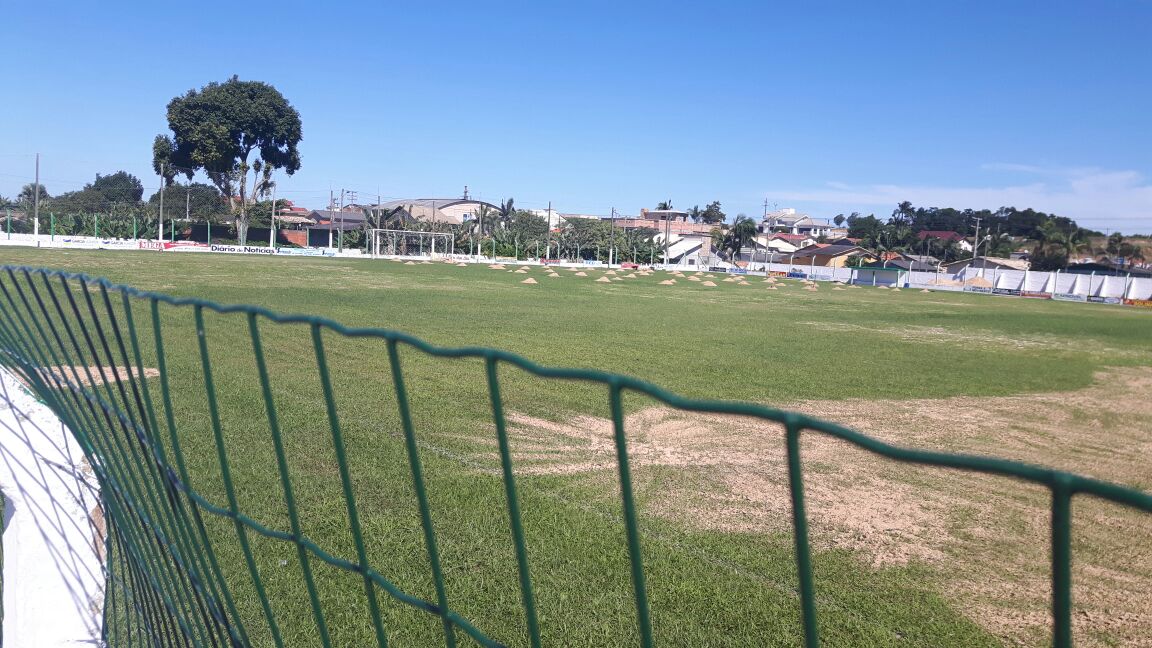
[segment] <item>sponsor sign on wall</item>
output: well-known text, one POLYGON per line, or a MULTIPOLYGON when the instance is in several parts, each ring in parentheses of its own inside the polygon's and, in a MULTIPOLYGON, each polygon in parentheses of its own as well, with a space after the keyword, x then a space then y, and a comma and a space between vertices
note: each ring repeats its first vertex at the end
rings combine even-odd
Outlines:
POLYGON ((210 245, 189 241, 177 241, 162 244, 165 251, 184 252, 207 252, 211 251, 210 245))
POLYGON ((989 294, 993 293, 993 289, 989 287, 975 286, 965 286, 963 291, 968 292, 989 294))
POLYGON ((1109 297, 1093 296, 1089 296, 1087 299, 1088 302, 1096 303, 1115 304, 1119 304, 1124 303, 1122 299, 1118 297, 1109 297))
POLYGON ((1087 296, 1070 293, 1053 293, 1050 299, 1062 301, 1087 302, 1087 296))
POLYGON ((789 272, 784 275, 788 278, 801 279, 807 279, 807 274, 802 272, 789 272))
POLYGON ((265 254, 269 255, 276 254, 276 249, 267 247, 241 246, 219 245, 211 245, 211 252, 241 254, 265 254))
POLYGON ((1049 293, 1033 291, 1021 291, 1020 296, 1028 298, 1049 299, 1053 296, 1049 293))
POLYGON ((1123 302, 1128 305, 1135 306, 1145 308, 1152 308, 1152 300, 1138 299, 1127 299, 1123 302))
POLYGON ((276 248, 276 255, 299 256, 335 256, 335 253, 329 250, 321 248, 276 248))
POLYGON ((991 290, 992 294, 1008 296, 1021 296, 1021 291, 1017 289, 1001 288, 994 288, 991 290))

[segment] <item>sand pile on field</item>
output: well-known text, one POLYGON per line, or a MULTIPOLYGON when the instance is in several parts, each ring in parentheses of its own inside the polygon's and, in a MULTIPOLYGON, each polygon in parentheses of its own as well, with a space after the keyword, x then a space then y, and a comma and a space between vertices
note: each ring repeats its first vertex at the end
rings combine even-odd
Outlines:
POLYGON ((403 264, 408 265, 414 265, 417 263, 413 261, 408 261, 403 264))
POLYGON ((670 279, 659 282, 659 285, 674 285, 676 284, 676 280, 674 279, 670 279))
POLYGON ((724 282, 733 282, 738 281, 733 277, 728 277, 722 280, 724 282))
POLYGON ((524 274, 528 272, 525 268, 521 268, 517 270, 515 270, 515 273, 522 274, 524 274))
POLYGON ((461 262, 456 264, 454 264, 458 267, 467 267, 468 265, 467 263, 461 262))
POLYGON ((631 273, 627 275, 623 275, 624 278, 628 278, 629 279, 633 278, 637 278, 637 274, 635 273, 631 273))
POLYGON ((919 292, 924 293, 930 293, 933 292, 928 289, 923 289, 919 292))
POLYGON ((604 273, 606 275, 616 275, 618 271, 614 270, 609 270, 604 273))
POLYGON ((898 287, 893 287, 891 290, 895 292, 901 291, 902 290, 898 287))
POLYGON ((702 281, 700 285, 705 286, 712 287, 716 287, 717 285, 715 282, 711 281, 702 281))
POLYGON ((596 279, 595 282, 602 283, 611 283, 611 279, 603 276, 596 279))
POLYGON ((772 290, 774 291, 778 289, 778 287, 776 286, 770 286, 765 288, 767 290, 772 290))
POLYGON ((818 291, 818 287, 814 285, 810 285, 804 288, 805 290, 813 292, 818 291))
POLYGON ((421 261, 420 264, 432 264, 432 262, 428 261, 421 261))
POLYGON ((963 282, 965 286, 982 287, 989 288, 994 287, 992 283, 983 277, 977 277, 963 282))
POLYGON ((491 269, 495 269, 504 270, 505 266, 501 264, 492 264, 487 267, 491 269))
POLYGON ((537 284, 538 282, 533 278, 529 277, 520 282, 522 284, 537 284))
POLYGON ((686 278, 690 281, 700 282, 702 280, 697 276, 690 276, 686 278))
POLYGON ((762 283, 766 283, 773 284, 777 283, 777 279, 774 277, 769 277, 763 280, 762 279, 762 283))
POLYGON ((550 272, 547 276, 549 277, 556 278, 562 276, 555 272, 550 272))
POLYGON ((832 288, 832 290, 841 291, 846 289, 840 286, 835 286, 837 287, 832 288))
POLYGON ((710 279, 715 278, 715 275, 711 274, 707 274, 706 276, 705 274, 705 278, 709 278, 710 279))
POLYGON ((701 271, 697 271, 695 274, 695 276, 701 276, 705 274, 701 271))
POLYGON ((610 278, 611 281, 623 281, 623 278, 618 276, 615 276, 610 278))
POLYGON ((585 277, 589 275, 585 272, 579 271, 572 276, 585 277))
POLYGON ((879 289, 886 289, 889 287, 885 285, 879 285, 875 287, 879 289))

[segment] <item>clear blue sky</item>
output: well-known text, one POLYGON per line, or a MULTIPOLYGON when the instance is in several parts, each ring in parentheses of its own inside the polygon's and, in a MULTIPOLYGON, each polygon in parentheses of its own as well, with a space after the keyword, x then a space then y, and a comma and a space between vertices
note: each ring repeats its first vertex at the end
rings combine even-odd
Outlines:
POLYGON ((395 197, 454 196, 466 185, 490 202, 512 195, 519 205, 588 213, 634 212, 668 198, 679 208, 720 200, 726 213, 760 214, 764 200, 826 217, 856 211, 888 216, 897 201, 962 208, 1033 207, 1071 216, 1096 229, 1152 232, 1152 3, 1147 0, 1085 0, 1081 2, 743 2, 615 2, 604 3, 290 2, 162 3, 8 2, 1 69, 7 95, 0 110, 0 194, 13 195, 32 177, 33 153, 42 153, 42 180, 52 194, 81 187, 98 173, 128 170, 155 188, 149 161, 152 138, 166 129, 164 107, 174 95, 233 75, 272 83, 296 106, 303 118, 302 169, 294 177, 278 177, 281 194, 312 208, 324 205, 330 188, 395 197))

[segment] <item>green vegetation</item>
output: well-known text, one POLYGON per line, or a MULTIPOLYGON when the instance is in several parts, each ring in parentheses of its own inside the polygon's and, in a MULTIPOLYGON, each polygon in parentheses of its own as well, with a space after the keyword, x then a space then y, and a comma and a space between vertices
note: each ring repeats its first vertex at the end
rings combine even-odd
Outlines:
MULTIPOLYGON (((346 324, 401 329, 439 345, 485 345, 511 350, 543 364, 592 367, 635 375, 689 396, 748 400, 770 404, 800 399, 923 398, 959 395, 989 396, 1081 388, 1104 367, 1152 365, 1150 313, 1132 309, 954 294, 857 290, 813 293, 729 284, 660 286, 656 276, 603 285, 569 275, 522 286, 522 276, 484 268, 323 259, 284 259, 165 253, 111 253, 5 249, 2 262, 64 268, 151 290, 326 316, 346 324)), ((453 608, 491 636, 523 646, 524 629, 502 488, 491 443, 491 416, 482 366, 476 362, 439 360, 402 353, 453 608)), ((701 530, 645 511, 646 490, 640 491, 646 565, 656 638, 660 645, 794 645, 800 630, 790 535, 701 530)), ((610 474, 537 473, 518 478, 545 645, 619 645, 635 639, 624 539, 610 474)), ((325 342, 372 564, 405 591, 434 600, 401 440, 384 344, 330 336, 325 342)), ((916 563, 872 569, 844 550, 816 552, 817 599, 825 640, 832 645, 994 645, 996 640, 945 601, 945 577, 916 563)), ((307 328, 290 326, 265 326, 261 331, 306 534, 340 557, 354 555, 307 328)), ((249 341, 241 318, 208 314, 206 324, 225 438, 242 509, 273 528, 288 529, 249 341)), ((223 502, 190 310, 164 307, 165 355, 177 400, 172 405, 194 486, 213 502, 223 502)), ((252 538, 287 646, 314 643, 314 630, 294 553, 285 543, 252 538)), ((607 415, 603 389, 543 381, 510 371, 502 379, 506 410, 562 423, 582 414, 607 415)), ((335 645, 364 645, 372 641, 360 577, 313 564, 335 645)), ((245 619, 262 615, 227 521, 212 517, 209 525, 245 619)), ((386 604, 385 619, 395 645, 426 645, 440 641, 440 624, 404 605, 386 604)), ((271 640, 255 621, 248 626, 258 646, 271 640)), ((645 489, 663 488, 659 474, 643 481, 645 489)), ((629 398, 625 408, 635 412, 647 403, 629 398)), ((155 355, 145 343, 145 365, 154 367, 155 355)), ((149 321, 143 303, 136 321, 149 321)))

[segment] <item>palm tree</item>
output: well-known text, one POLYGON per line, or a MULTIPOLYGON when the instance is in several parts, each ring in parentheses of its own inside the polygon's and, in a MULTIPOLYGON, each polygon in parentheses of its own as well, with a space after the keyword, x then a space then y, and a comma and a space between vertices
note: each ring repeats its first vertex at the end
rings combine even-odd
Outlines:
POLYGON ((837 227, 843 226, 841 225, 846 221, 845 215, 841 213, 836 215, 833 219, 833 221, 837 227))
POLYGON ((656 209, 659 211, 669 210, 673 209, 671 200, 666 200, 668 201, 663 201, 658 204, 656 209))

